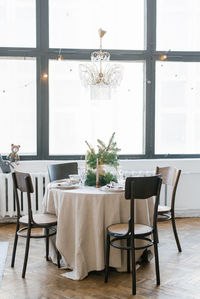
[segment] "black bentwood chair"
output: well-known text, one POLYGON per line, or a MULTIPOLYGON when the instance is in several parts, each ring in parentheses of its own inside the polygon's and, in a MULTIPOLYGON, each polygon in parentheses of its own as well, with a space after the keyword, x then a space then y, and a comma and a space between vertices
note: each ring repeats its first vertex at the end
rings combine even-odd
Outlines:
POLYGON ((71 163, 56 164, 48 165, 48 170, 50 182, 57 180, 68 178, 70 174, 78 174, 78 166, 77 162, 69 162, 71 163))
POLYGON ((173 167, 160 167, 162 168, 157 167, 156 170, 156 174, 160 174, 162 177, 162 183, 165 187, 165 205, 159 205, 158 208, 158 221, 161 220, 171 220, 172 224, 173 231, 177 246, 179 252, 182 252, 182 250, 178 236, 175 220, 175 202, 176 192, 179 180, 181 174, 181 170, 173 167), (168 188, 171 188, 171 196, 170 200, 171 202, 170 206, 167 206, 167 192, 168 188))
POLYGON ((135 255, 135 250, 144 249, 154 245, 155 261, 156 275, 157 281, 157 285, 161 285, 160 284, 159 261, 157 243, 158 243, 157 232, 157 214, 159 199, 160 191, 162 180, 159 176, 153 176, 149 177, 129 177, 126 179, 125 190, 125 198, 130 200, 130 217, 127 224, 122 223, 110 225, 107 229, 107 238, 106 255, 105 278, 105 282, 109 281, 108 280, 109 262, 110 246, 123 250, 127 250, 127 272, 130 273, 130 252, 132 256, 132 294, 135 295, 136 293, 136 278, 135 255), (152 226, 134 223, 134 209, 135 199, 139 200, 151 198, 153 196, 155 196, 153 218, 153 224, 152 226), (138 247, 135 246, 135 239, 145 240, 146 245, 138 247), (126 240, 126 245, 117 245, 120 244, 115 242, 120 240, 126 240), (152 234, 153 240, 151 237, 152 234))
MULTIPOLYGON (((15 236, 12 256, 11 267, 14 267, 17 244, 18 240, 18 236, 26 238, 26 242, 24 262, 22 274, 22 278, 25 278, 26 269, 27 265, 29 249, 30 239, 33 238, 46 238, 46 259, 48 262, 49 248, 49 237, 50 237, 56 234, 56 230, 55 226, 57 225, 57 218, 55 215, 47 214, 33 214, 31 204, 31 195, 34 191, 30 174, 26 173, 18 172, 13 172, 12 175, 14 188, 15 198, 17 210, 17 220, 15 236), (28 216, 21 216, 20 202, 19 200, 18 191, 21 191, 21 193, 26 193, 27 197, 28 209, 28 216), (43 228, 45 233, 42 235, 32 235, 32 228, 43 228), (22 228, 19 227, 22 225, 22 228), (23 232, 26 231, 26 233, 23 232)), ((57 256, 58 268, 60 268, 60 255, 57 250, 57 256)))

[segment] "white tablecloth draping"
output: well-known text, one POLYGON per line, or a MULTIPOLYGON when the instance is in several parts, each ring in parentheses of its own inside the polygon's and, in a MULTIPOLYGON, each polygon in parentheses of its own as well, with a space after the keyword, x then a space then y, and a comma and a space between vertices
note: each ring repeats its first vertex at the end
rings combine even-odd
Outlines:
MULTIPOLYGON (((67 268, 72 270, 62 275, 75 280, 80 280, 86 277, 90 271, 99 270, 103 270, 105 266, 105 255, 106 229, 110 224, 127 222, 130 214, 130 201, 124 199, 124 192, 118 192, 114 193, 106 191, 102 191, 93 187, 83 187, 78 189, 66 190, 54 189, 50 183, 46 190, 43 203, 44 208, 44 212, 57 214, 58 219, 56 241, 56 245, 63 258, 67 268)), ((150 224, 151 220, 149 216, 152 211, 153 204, 152 200, 137 200, 136 203, 135 215, 137 223, 150 224)), ((120 271, 125 271, 126 267, 126 256, 125 252, 111 247, 110 258, 110 266, 117 268, 120 271)), ((55 261, 55 253, 52 249, 50 253, 52 260, 55 261)), ((141 256, 142 251, 136 251, 136 260, 141 256)))

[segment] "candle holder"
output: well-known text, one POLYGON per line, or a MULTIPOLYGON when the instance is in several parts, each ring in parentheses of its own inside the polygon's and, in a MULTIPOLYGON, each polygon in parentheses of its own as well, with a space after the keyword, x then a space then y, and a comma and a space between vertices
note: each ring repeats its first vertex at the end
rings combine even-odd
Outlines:
POLYGON ((99 163, 98 165, 99 161, 98 163, 98 157, 96 160, 96 188, 99 188, 99 163))

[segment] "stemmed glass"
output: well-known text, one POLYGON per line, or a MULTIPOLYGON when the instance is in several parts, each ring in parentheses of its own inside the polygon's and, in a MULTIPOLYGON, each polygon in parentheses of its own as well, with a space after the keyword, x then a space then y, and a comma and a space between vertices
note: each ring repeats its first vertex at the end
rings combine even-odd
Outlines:
POLYGON ((117 180, 119 185, 124 185, 125 183, 125 174, 123 169, 119 168, 117 170, 117 180))
POLYGON ((86 179, 87 175, 87 172, 85 168, 79 168, 78 171, 80 176, 81 186, 84 186, 85 184, 86 179))

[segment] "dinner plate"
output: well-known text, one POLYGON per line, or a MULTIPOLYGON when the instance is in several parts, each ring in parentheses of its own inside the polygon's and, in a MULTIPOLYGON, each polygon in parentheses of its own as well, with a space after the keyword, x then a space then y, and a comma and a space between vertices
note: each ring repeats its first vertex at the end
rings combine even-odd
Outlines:
POLYGON ((79 188, 79 185, 75 184, 69 185, 70 184, 57 183, 59 184, 55 184, 50 187, 53 188, 64 190, 68 190, 75 189, 79 188))
POLYGON ((115 193, 118 192, 123 192, 126 190, 122 187, 116 187, 118 186, 112 187, 104 186, 99 189, 102 191, 115 192, 115 193))

